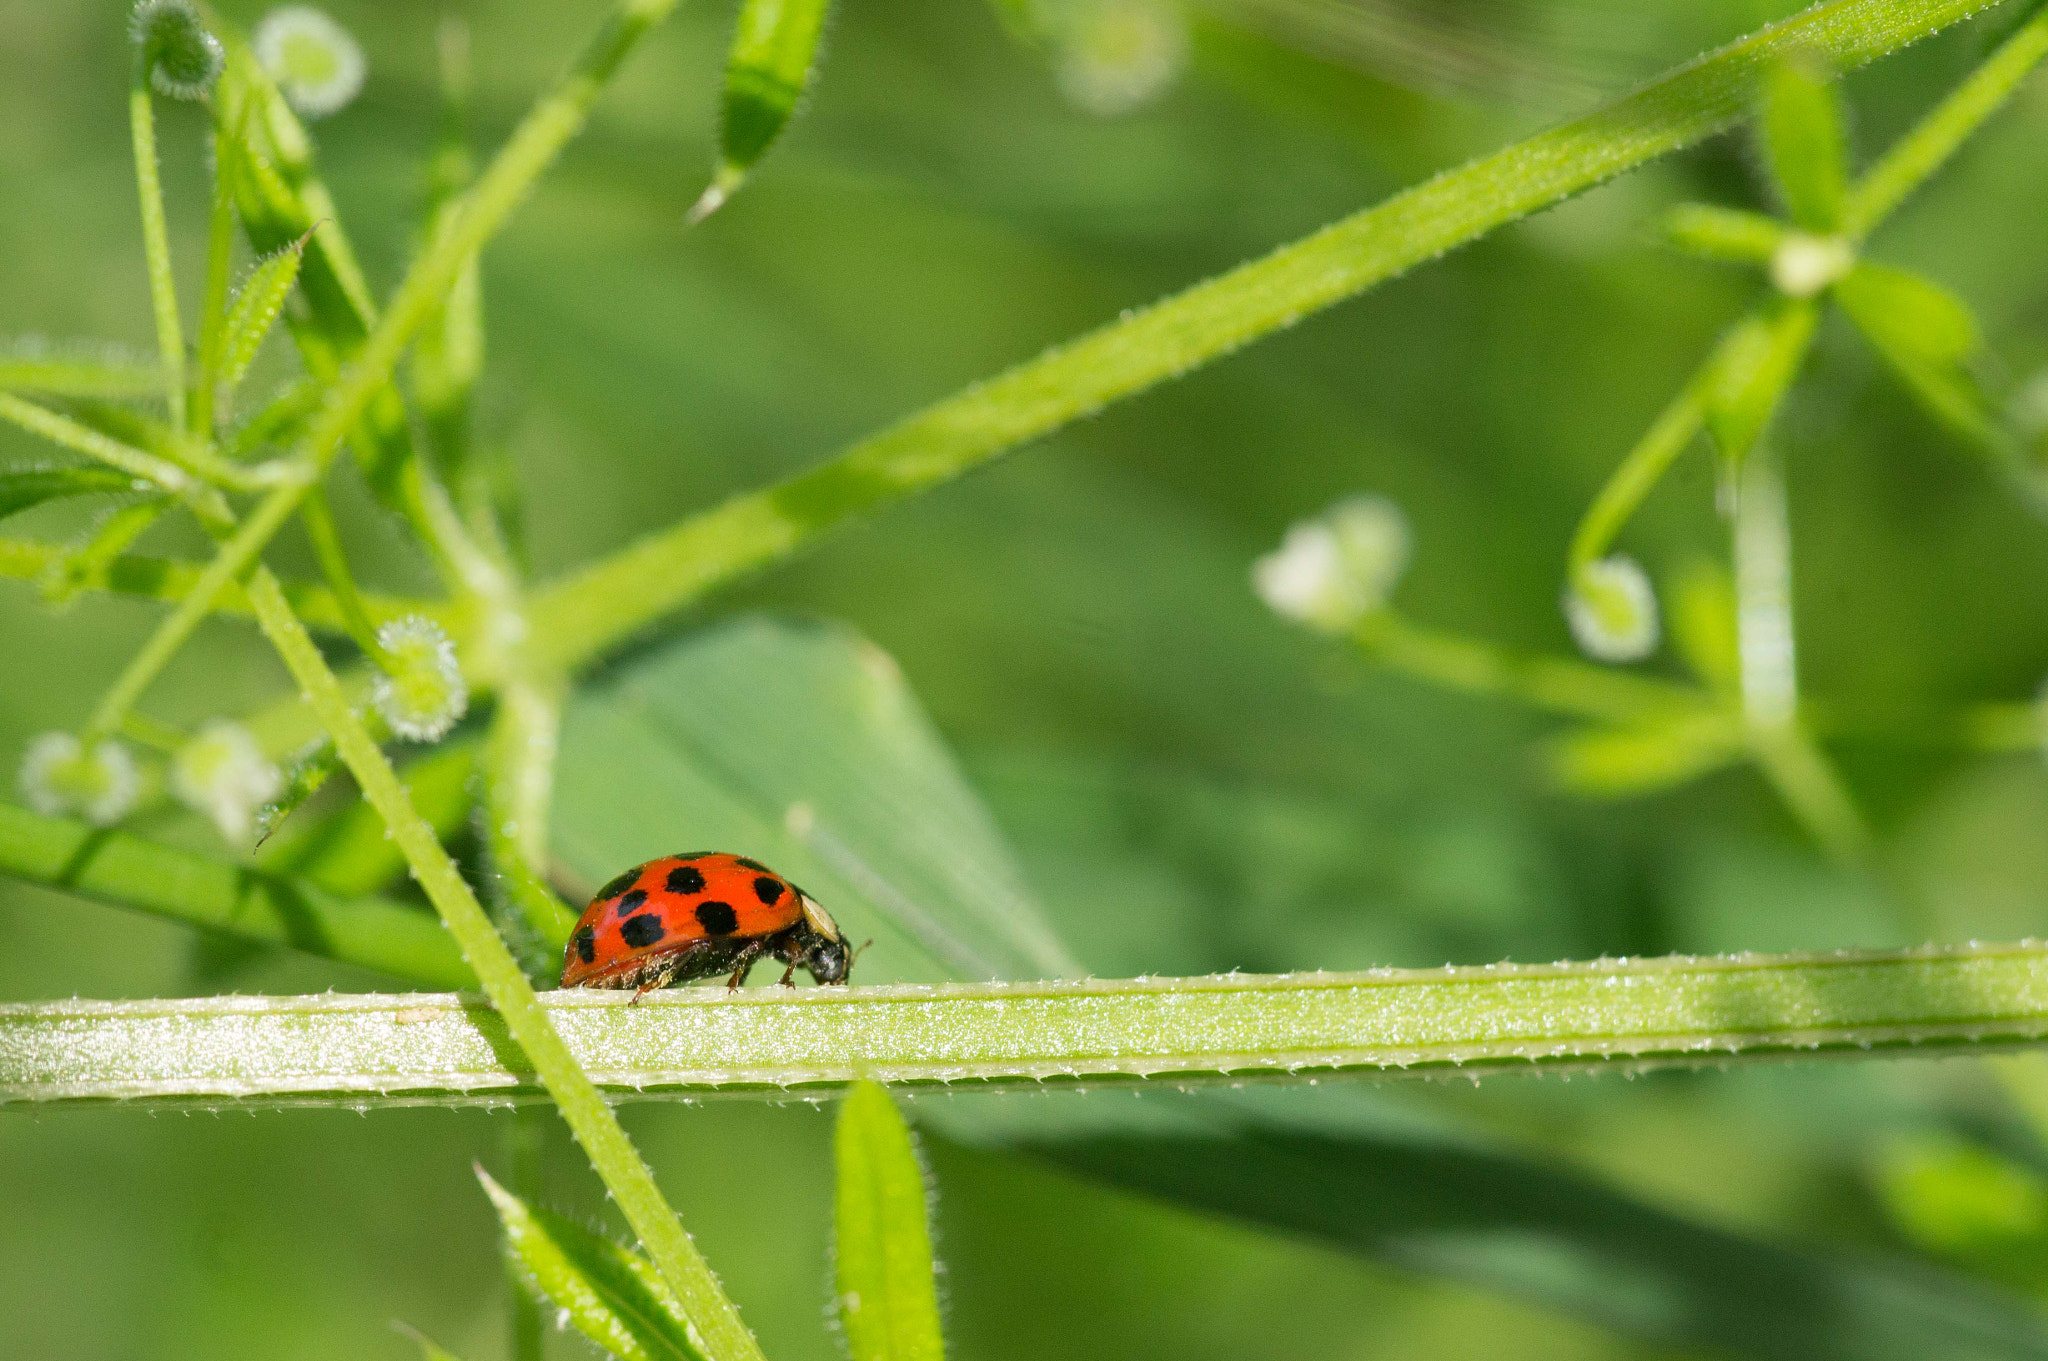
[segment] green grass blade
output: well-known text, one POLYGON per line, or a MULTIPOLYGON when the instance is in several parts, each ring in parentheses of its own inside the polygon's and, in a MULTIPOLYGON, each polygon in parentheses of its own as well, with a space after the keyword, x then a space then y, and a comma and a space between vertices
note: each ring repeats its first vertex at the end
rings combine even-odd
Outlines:
POLYGON ((911 1133, 888 1091, 871 1082, 856 1083, 841 1106, 835 1133, 836 1170, 834 1247, 835 1307, 852 1361, 940 1361, 944 1354, 928 1216, 926 1175, 911 1133))
POLYGON ((287 946, 366 967, 432 987, 474 986, 474 976, 437 920, 419 909, 372 897, 343 902, 304 881, 67 820, 45 817, 9 804, 0 804, 0 874, 122 907, 145 911, 256 941, 287 946))
POLYGON ((1846 153, 1842 111, 1836 87, 1817 63, 1795 56, 1775 67, 1764 83, 1759 132, 1761 144, 1774 181, 1793 220, 1809 231, 1826 234, 1840 229, 1847 192, 1846 153))
POLYGON ((742 0, 726 68, 722 112, 720 155, 711 184, 689 212, 690 221, 697 221, 715 211, 738 187, 780 134, 803 97, 814 69, 831 0, 742 0))
POLYGON ((783 484, 734 499, 559 580, 534 598, 533 624, 550 667, 567 670, 589 664, 642 628, 723 583, 791 554, 831 528, 960 475, 1015 447, 1164 381, 1179 376, 1515 220, 1727 127, 1749 110, 1762 77, 1786 56, 1804 51, 1846 71, 1940 30, 1982 8, 1980 0, 1838 0, 1823 4, 1716 51, 1597 111, 1450 171, 1269 254, 1121 319, 935 404, 783 484))
MULTIPOLYGON (((1989 1051, 2048 1040, 2048 945, 2027 942, 1881 952, 1695 957, 1287 975, 970 984, 672 990, 631 1003, 627 994, 575 989, 543 993, 538 1002, 568 1052, 598 1086, 616 1094, 826 1090, 864 1079, 911 1085, 1289 1080, 1341 1072, 1389 1077, 1719 1064, 1742 1058, 1989 1051)), ((537 1094, 540 1085, 496 1012, 474 995, 357 995, 298 998, 229 997, 131 1003, 73 1001, 0 1006, 0 1101, 127 1099, 264 1105, 306 1101, 362 1103, 397 1097, 447 1104, 537 1094)))
POLYGON ((569 1324, 620 1361, 706 1361, 706 1352, 688 1327, 677 1300, 650 1263, 631 1250, 559 1216, 529 1205, 500 1186, 479 1167, 475 1171, 499 1216, 509 1254, 537 1292, 565 1313, 569 1324))

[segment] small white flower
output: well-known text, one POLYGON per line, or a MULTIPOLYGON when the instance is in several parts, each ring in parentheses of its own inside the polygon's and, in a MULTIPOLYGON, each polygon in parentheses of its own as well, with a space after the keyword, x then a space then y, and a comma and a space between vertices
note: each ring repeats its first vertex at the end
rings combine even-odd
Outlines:
POLYGON ((1849 243, 1840 237, 1825 237, 1792 231, 1786 235, 1773 254, 1769 266, 1770 277, 1777 288, 1795 299, 1812 297, 1844 277, 1854 265, 1854 253, 1849 243))
POLYGON ((1647 575, 1633 558, 1617 554, 1586 565, 1568 590, 1563 603, 1570 630, 1581 648, 1592 658, 1608 662, 1630 662, 1648 655, 1656 646, 1659 634, 1659 616, 1656 595, 1647 575))
POLYGON ((131 37, 141 50, 141 60, 155 91, 167 97, 182 100, 198 100, 210 89, 223 67, 224 55, 220 42, 206 29, 195 7, 187 0, 142 0, 131 14, 131 37))
POLYGON ((294 109, 307 118, 318 118, 334 113, 352 101, 362 86, 367 66, 361 48, 350 33, 320 9, 293 4, 269 12, 259 24, 251 40, 256 57, 294 109))
POLYGON ((111 740, 99 742, 88 755, 76 735, 52 731, 38 735, 28 744, 18 778, 19 789, 31 807, 46 815, 76 814, 101 827, 116 823, 133 806, 141 784, 133 761, 124 747, 111 740))
POLYGON ((187 806, 210 817, 226 842, 243 847, 250 842, 257 810, 279 795, 284 781, 278 767, 267 759, 252 735, 242 725, 226 720, 212 720, 178 750, 172 761, 171 784, 174 795, 187 806))
POLYGON ((438 624, 420 615, 407 615, 384 624, 376 636, 388 657, 390 669, 378 676, 373 691, 373 704, 396 734, 415 741, 433 741, 444 735, 461 718, 467 707, 468 691, 452 642, 438 624))
POLYGON ((1410 533, 1397 505, 1383 497, 1356 497, 1336 504, 1316 518, 1292 525, 1279 548, 1253 564, 1253 585, 1262 599, 1278 613, 1326 632, 1341 632, 1384 605, 1407 564, 1410 533))
POLYGON ((1172 0, 1068 0, 1058 8, 1054 22, 1057 84, 1068 100, 1085 111, 1104 117, 1130 112, 1160 94, 1184 68, 1188 44, 1187 20, 1172 0))

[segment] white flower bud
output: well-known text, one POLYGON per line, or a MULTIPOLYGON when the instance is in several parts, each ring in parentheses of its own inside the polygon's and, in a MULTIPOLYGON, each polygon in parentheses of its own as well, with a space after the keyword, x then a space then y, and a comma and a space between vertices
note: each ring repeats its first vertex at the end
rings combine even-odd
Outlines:
POLYGON ((223 67, 224 55, 220 42, 207 30, 190 0, 142 0, 131 13, 131 37, 140 50, 139 58, 154 90, 167 97, 183 100, 198 100, 210 89, 223 67))
POLYGON ((1253 583, 1260 597, 1276 612, 1326 632, 1342 632, 1386 603, 1408 560, 1410 535, 1400 509, 1387 498, 1367 496, 1341 501, 1314 519, 1291 526, 1280 547, 1253 564, 1253 583))
POLYGON ((396 734, 423 743, 440 738, 461 718, 467 707, 468 693, 452 642, 439 625, 421 615, 408 615, 388 622, 379 629, 376 639, 388 657, 389 670, 379 675, 373 690, 373 704, 396 734))
POLYGON ((76 814, 101 827, 113 824, 126 814, 136 800, 140 784, 134 762, 124 747, 111 740, 101 741, 87 754, 79 738, 69 732, 40 733, 28 744, 17 782, 23 796, 34 810, 49 816, 76 814))
POLYGON ((1639 563, 1625 555, 1614 555, 1586 565, 1568 590, 1563 603, 1569 628, 1581 648, 1592 658, 1608 662, 1630 662, 1648 655, 1658 643, 1659 617, 1655 591, 1639 563))
POLYGON ((1812 297, 1844 277, 1854 265, 1854 252, 1849 243, 1840 237, 1822 237, 1800 232, 1789 232, 1773 253, 1769 266, 1770 278, 1779 290, 1794 298, 1812 297))
POLYGON ((363 52, 351 34, 323 11, 309 6, 293 5, 270 11, 259 24, 251 40, 255 56, 294 109, 308 119, 330 115, 352 102, 363 84, 366 68, 363 52))
POLYGON ((1058 8, 1055 26, 1057 85, 1070 102, 1087 112, 1107 117, 1129 112, 1160 94, 1180 72, 1185 63, 1189 36, 1186 18, 1170 0, 1069 0, 1058 8))
POLYGON ((226 720, 213 720, 204 725, 195 737, 178 748, 172 762, 171 787, 178 800, 211 819, 225 841, 243 847, 251 842, 257 810, 280 794, 284 780, 277 766, 266 758, 253 736, 242 725, 226 720))

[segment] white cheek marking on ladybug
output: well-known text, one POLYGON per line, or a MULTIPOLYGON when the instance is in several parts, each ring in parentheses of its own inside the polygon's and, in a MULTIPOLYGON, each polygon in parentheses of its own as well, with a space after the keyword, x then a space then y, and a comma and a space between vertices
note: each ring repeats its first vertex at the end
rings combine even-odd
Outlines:
POLYGON ((799 897, 804 917, 813 930, 831 940, 837 941, 842 937, 835 923, 822 907, 808 896, 799 892, 799 897))

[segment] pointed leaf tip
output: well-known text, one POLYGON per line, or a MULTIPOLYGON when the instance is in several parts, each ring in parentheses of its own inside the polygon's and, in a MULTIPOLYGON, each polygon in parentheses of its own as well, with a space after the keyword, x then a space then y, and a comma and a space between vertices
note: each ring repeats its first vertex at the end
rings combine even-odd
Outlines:
POLYGON ((1774 67, 1764 79, 1759 131, 1768 167, 1791 215, 1799 225, 1815 232, 1833 232, 1841 226, 1847 195, 1846 152, 1843 116, 1832 72, 1816 59, 1785 60, 1774 67))
POLYGON ((943 1351, 928 1214, 928 1187, 910 1129, 887 1091, 873 1082, 856 1083, 842 1104, 836 1129, 835 1308, 853 1361, 941 1361, 943 1351))

